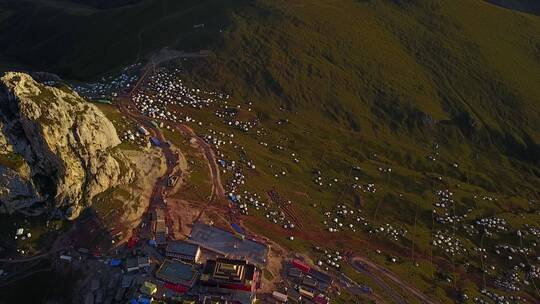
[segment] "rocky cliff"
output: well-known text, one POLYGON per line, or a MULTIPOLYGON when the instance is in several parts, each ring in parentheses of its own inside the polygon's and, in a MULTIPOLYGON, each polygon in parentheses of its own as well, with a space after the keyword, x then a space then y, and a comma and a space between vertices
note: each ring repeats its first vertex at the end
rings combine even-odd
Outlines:
POLYGON ((28 74, 9 72, 0 79, 0 212, 11 213, 16 211, 41 210, 51 206, 63 212, 68 219, 75 219, 83 209, 90 205, 94 196, 118 185, 128 183, 135 177, 125 156, 114 147, 121 143, 113 125, 98 108, 82 99, 79 95, 66 87, 56 88, 37 83, 28 74))

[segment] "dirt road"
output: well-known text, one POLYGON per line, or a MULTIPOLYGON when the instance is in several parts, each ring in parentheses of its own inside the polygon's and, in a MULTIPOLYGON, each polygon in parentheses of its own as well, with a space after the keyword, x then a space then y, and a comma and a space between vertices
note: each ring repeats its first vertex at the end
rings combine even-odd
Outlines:
POLYGON ((220 171, 218 167, 215 155, 213 150, 208 143, 198 136, 189 126, 182 124, 177 124, 176 128, 183 133, 190 136, 196 140, 198 145, 203 149, 205 157, 209 166, 212 180, 212 193, 210 201, 212 201, 217 198, 225 198, 225 192, 221 182, 220 171))
POLYGON ((401 296, 397 293, 385 282, 380 279, 380 277, 384 277, 390 280, 404 290, 408 291, 408 292, 416 297, 424 303, 433 304, 437 303, 407 283, 403 281, 396 275, 390 271, 385 268, 374 263, 363 257, 359 256, 356 256, 351 259, 351 263, 355 270, 361 272, 367 273, 384 289, 390 292, 393 298, 399 301, 398 303, 406 303, 401 296))
MULTIPOLYGON (((174 172, 182 172, 178 167, 178 155, 174 153, 160 130, 151 123, 152 120, 136 110, 133 106, 131 97, 126 99, 118 98, 118 107, 121 113, 129 117, 147 129, 151 135, 157 138, 161 143, 160 147, 164 154, 167 164, 167 169, 164 175, 157 180, 154 187, 147 212, 157 208, 163 209, 165 212, 167 227, 169 227, 170 236, 174 238, 174 222, 171 217, 170 212, 166 203, 166 197, 167 182, 174 172)), ((153 120, 166 122, 187 136, 194 138, 205 156, 212 180, 212 192, 207 204, 211 203, 217 199, 221 199, 225 197, 225 192, 221 180, 219 168, 218 168, 215 154, 211 146, 194 132, 189 126, 180 123, 157 119, 153 120)), ((137 229, 133 234, 138 236, 137 229)), ((145 74, 142 78, 146 77, 146 69, 145 74)))

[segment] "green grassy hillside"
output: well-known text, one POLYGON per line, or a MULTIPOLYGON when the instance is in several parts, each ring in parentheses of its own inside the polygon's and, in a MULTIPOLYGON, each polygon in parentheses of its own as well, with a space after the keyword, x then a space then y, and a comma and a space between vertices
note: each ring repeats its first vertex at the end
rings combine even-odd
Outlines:
MULTIPOLYGON (((304 230, 323 231, 323 211, 335 212, 338 203, 361 207, 362 213, 375 227, 389 223, 411 231, 404 241, 391 242, 363 231, 357 238, 375 244, 366 250, 370 257, 408 279, 428 294, 444 303, 454 303, 460 291, 475 295, 482 286, 478 280, 481 264, 473 249, 479 246, 493 247, 500 244, 515 244, 515 231, 525 224, 540 220, 537 206, 527 200, 539 198, 540 176, 540 63, 540 17, 502 9, 482 1, 461 0, 436 2, 427 0, 405 1, 268 1, 260 0, 233 13, 230 26, 216 46, 214 55, 206 60, 188 63, 193 87, 210 87, 233 94, 232 100, 238 103, 251 102, 268 135, 234 135, 250 157, 265 173, 249 175, 246 189, 260 194, 274 186, 294 201, 296 210, 313 226, 304 230), (440 224, 434 218, 435 190, 450 189, 456 196, 454 215, 468 214, 465 224, 472 225, 479 219, 494 216, 508 220, 511 232, 482 244, 479 235, 470 235, 464 227, 440 224), (434 233, 448 229, 470 252, 460 257, 453 257, 431 246, 434 233), (418 268, 411 259, 397 265, 388 262, 388 257, 375 254, 373 249, 382 247, 409 259, 412 250, 425 258, 418 268), (349 191, 354 175, 363 183, 372 182, 378 186, 376 194, 349 191), (332 186, 315 187, 312 181, 319 169, 327 182, 335 178, 339 181, 332 186), (260 147, 259 141, 286 146, 286 153, 260 147), (290 158, 291 151, 300 156, 301 162, 295 165, 290 158), (438 260, 436 268, 427 263, 432 253, 438 260), (273 174, 283 169, 288 173, 286 177, 273 178, 273 174), (378 168, 392 168, 392 174, 381 174, 378 168), (350 171, 353 165, 361 166, 360 172, 350 171), (277 121, 286 119, 288 124, 278 126, 277 121), (446 281, 452 275, 453 284, 446 281)), ((343 249, 361 250, 365 246, 321 236, 319 243, 343 249)), ((283 230, 260 229, 257 219, 250 228, 277 240, 283 239, 283 230)), ((283 245, 302 252, 304 243, 282 241, 283 245)), ((492 256, 488 265, 503 265, 502 257, 492 256)), ((522 295, 539 296, 534 288, 525 288, 522 295)), ((491 283, 502 269, 488 276, 491 283)), ((206 124, 213 121, 198 116, 206 124)), ((224 154, 234 155, 234 149, 224 154)))
POLYGON ((419 0, 410 2, 400 1, 305 1, 258 1, 256 6, 234 14, 234 26, 225 34, 214 58, 207 64, 196 64, 195 71, 210 83, 240 97, 258 100, 264 111, 282 106, 292 113, 301 112, 305 123, 313 123, 313 127, 342 129, 352 133, 336 140, 344 142, 366 141, 379 146, 389 145, 399 154, 407 154, 409 146, 430 146, 435 142, 444 144, 449 151, 471 165, 477 172, 492 176, 509 176, 502 185, 492 185, 493 189, 511 189, 518 186, 527 186, 531 190, 537 189, 540 157, 540 110, 540 50, 540 18, 524 14, 510 13, 481 1, 456 1, 440 3, 419 0), (533 178, 513 179, 506 164, 533 178), (484 159, 495 166, 485 166, 484 159))

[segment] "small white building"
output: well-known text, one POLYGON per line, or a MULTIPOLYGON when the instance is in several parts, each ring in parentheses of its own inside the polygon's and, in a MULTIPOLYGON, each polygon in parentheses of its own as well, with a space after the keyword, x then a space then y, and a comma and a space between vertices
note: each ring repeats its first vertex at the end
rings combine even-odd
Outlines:
POLYGON ((71 263, 72 261, 72 257, 67 255, 62 255, 61 254, 60 259, 68 263, 71 263))

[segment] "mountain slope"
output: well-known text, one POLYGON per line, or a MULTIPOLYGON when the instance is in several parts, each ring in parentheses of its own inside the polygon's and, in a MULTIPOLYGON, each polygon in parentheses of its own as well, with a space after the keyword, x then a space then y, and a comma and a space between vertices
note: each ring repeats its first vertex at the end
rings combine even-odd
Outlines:
MULTIPOLYGON (((328 137, 335 141, 335 152, 347 147, 364 156, 369 149, 393 155, 394 160, 408 159, 407 167, 422 170, 426 165, 419 165, 434 143, 443 144, 448 150, 448 162, 453 155, 469 169, 459 177, 494 192, 497 188, 506 193, 537 192, 540 174, 540 110, 540 21, 538 17, 504 10, 480 0, 459 0, 448 2, 388 0, 380 1, 327 0, 319 1, 189 1, 147 0, 135 5, 106 10, 97 10, 84 6, 59 6, 56 1, 29 1, 2 3, 4 13, 0 19, 0 41, 5 47, 0 52, 0 57, 9 64, 47 70, 72 78, 93 77, 144 58, 148 54, 165 46, 187 50, 211 47, 216 54, 202 63, 196 62, 191 69, 193 80, 231 93, 238 98, 257 101, 256 105, 267 117, 276 119, 283 114, 278 108, 285 107, 290 115, 301 113, 298 125, 316 135, 310 139, 323 144, 328 137)), ((445 173, 446 169, 438 168, 438 172, 445 173)))
POLYGON ((9 0, 0 3, 0 42, 5 46, 0 52, 0 64, 4 61, 4 66, 10 67, 19 65, 54 72, 70 78, 80 78, 97 77, 101 73, 130 64, 143 59, 144 55, 167 46, 184 50, 197 50, 208 47, 218 34, 220 27, 225 25, 229 9, 240 6, 247 1, 189 0, 174 1, 164 0, 146 0, 136 4, 109 9, 99 9, 72 1, 61 2, 54 0, 27 0, 19 1, 9 0), (204 27, 193 27, 204 23, 204 27))
MULTIPOLYGON (((457 0, 453 1, 389 1, 260 1, 233 13, 230 26, 221 38, 212 57, 189 64, 193 87, 209 87, 232 94, 232 100, 252 107, 269 135, 253 136, 252 141, 284 146, 286 152, 268 153, 247 139, 241 144, 261 171, 286 172, 289 177, 261 178, 250 173, 247 179, 259 193, 274 187, 286 196, 294 198, 294 205, 306 225, 313 223, 314 236, 333 224, 326 223, 339 218, 340 203, 359 211, 371 224, 356 238, 374 242, 373 231, 388 224, 399 225, 410 232, 407 241, 392 243, 393 252, 383 257, 375 254, 369 256, 388 266, 389 257, 399 256, 408 261, 395 268, 406 278, 416 271, 423 273, 411 280, 417 286, 431 286, 428 292, 442 288, 432 296, 444 303, 456 303, 455 290, 475 280, 479 264, 466 268, 478 260, 472 250, 481 246, 478 235, 470 236, 461 222, 452 234, 452 224, 437 222, 442 217, 453 217, 451 208, 440 211, 434 192, 447 188, 456 195, 453 216, 464 216, 463 225, 473 225, 482 218, 497 217, 508 219, 514 231, 538 220, 532 199, 540 197, 540 65, 540 18, 502 9, 482 1, 457 0), (447 231, 448 235, 459 235, 470 251, 460 258, 431 246, 437 231, 447 231), (446 259, 432 273, 427 266, 417 271, 411 259, 411 249, 428 260, 433 253, 446 259), (371 194, 364 190, 350 190, 359 184, 375 184, 378 192, 371 194), (435 273, 452 276, 451 287, 433 277, 435 273), (292 152, 300 158, 300 165, 287 163, 287 156, 292 152), (313 180, 323 175, 324 184, 313 186, 313 180), (455 274, 455 270, 463 265, 463 273, 455 274), (326 211, 334 216, 316 216, 326 211), (391 174, 382 173, 386 168, 393 169, 391 174), (306 199, 300 198, 298 192, 306 194, 306 199), (350 168, 360 167, 358 173, 350 168)), ((490 241, 490 248, 512 241, 514 234, 490 241)), ((334 245, 342 250, 362 250, 346 240, 334 245)), ((280 240, 287 231, 269 232, 262 229, 256 231, 280 240)), ((500 257, 494 257, 490 263, 502 271, 500 257)), ((389 244, 381 241, 366 251, 384 247, 389 244)), ((524 288, 523 293, 536 297, 535 290, 524 288)), ((327 245, 322 236, 319 245, 327 245)), ((340 231, 335 238, 348 234, 340 231)), ((253 230, 259 223, 254 220, 253 230)))
MULTIPOLYGON (((88 79, 137 61, 165 46, 182 50, 213 49, 209 58, 177 62, 188 74, 176 75, 194 88, 202 88, 231 94, 230 105, 249 107, 260 127, 254 132, 236 132, 235 149, 224 147, 223 156, 240 155, 237 164, 249 160, 257 165, 257 170, 248 170, 245 189, 263 194, 274 188, 288 198, 304 226, 295 239, 328 240, 324 245, 345 250, 367 239, 369 253, 376 247, 389 254, 369 256, 404 274, 436 298, 452 304, 462 283, 483 287, 478 279, 484 263, 514 267, 519 263, 515 255, 513 265, 502 256, 491 255, 485 262, 472 251, 482 247, 493 251, 499 244, 515 242, 516 231, 530 230, 524 224, 537 225, 539 217, 534 201, 540 194, 540 17, 503 9, 481 0, 323 0, 183 1, 147 0, 136 5, 108 10, 98 10, 83 6, 57 7, 46 1, 25 1, 25 6, 7 5, 7 13, 0 17, 0 40, 6 47, 0 53, 7 63, 55 72, 67 78, 88 79), (326 214, 341 214, 341 203, 359 212, 370 222, 354 234, 348 230, 329 235, 326 214), (433 238, 441 231, 460 239, 470 251, 459 258, 432 246, 433 238), (484 242, 482 222, 497 217, 508 221, 508 230, 484 242), (395 243, 373 235, 373 231, 390 223, 410 232, 395 243), (454 210, 440 206, 442 189, 455 194, 454 210), (457 215, 463 220, 463 226, 453 227, 444 221, 457 215), (390 264, 387 260, 394 255, 404 259, 404 263, 390 264), (449 273, 456 275, 454 283, 442 278, 449 273), (416 254, 422 267, 414 266, 416 258, 407 258, 416 254), (416 270, 419 276, 409 277, 416 270)), ((283 239, 284 229, 264 226, 264 213, 245 218, 254 231, 292 246, 301 246, 283 239)), ((201 111, 195 119, 202 124, 193 128, 205 136, 223 127, 213 113, 201 111)), ((538 293, 528 285, 521 293, 534 297, 538 293)), ((492 282, 499 273, 489 273, 492 282)), ((232 130, 223 128, 224 135, 232 130)))
POLYGON ((255 96, 267 105, 282 105, 293 111, 305 111, 330 122, 330 126, 340 126, 358 131, 374 141, 379 141, 382 134, 389 135, 396 148, 403 136, 418 140, 417 145, 427 139, 450 144, 456 152, 470 146, 479 148, 476 153, 500 153, 512 159, 532 164, 537 169, 539 163, 540 87, 534 84, 540 82, 540 19, 533 16, 507 13, 482 1, 455 1, 436 4, 430 1, 322 1, 309 5, 302 2, 259 1, 259 7, 235 15, 234 26, 224 37, 214 61, 207 65, 197 64, 196 73, 203 75, 199 80, 212 79, 207 83, 218 84, 225 90, 249 98, 255 96))

